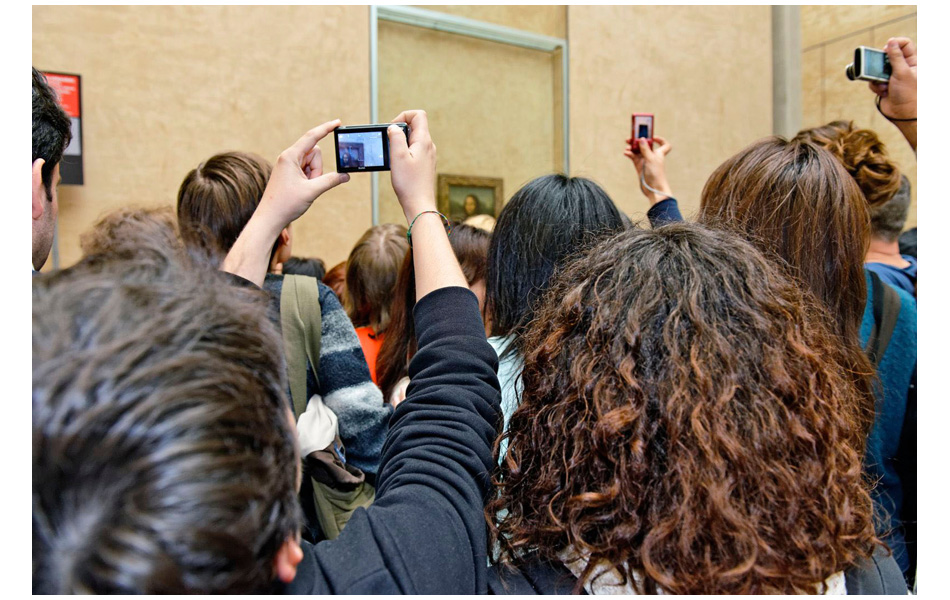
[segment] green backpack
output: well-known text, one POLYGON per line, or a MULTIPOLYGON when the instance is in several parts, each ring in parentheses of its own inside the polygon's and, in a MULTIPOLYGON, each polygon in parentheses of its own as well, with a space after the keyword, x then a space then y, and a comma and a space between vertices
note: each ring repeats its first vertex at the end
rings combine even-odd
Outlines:
MULTIPOLYGON (((296 419, 308 409, 308 403, 323 402, 319 395, 307 397, 307 368, 308 362, 316 378, 319 363, 322 327, 318 285, 315 278, 307 276, 284 275, 280 303, 280 315, 290 389, 296 419)), ((375 498, 375 490, 365 479, 365 473, 345 462, 345 449, 337 432, 331 444, 304 457, 304 474, 311 479, 313 492, 313 508, 320 526, 327 539, 336 539, 356 508, 369 506, 375 498)))

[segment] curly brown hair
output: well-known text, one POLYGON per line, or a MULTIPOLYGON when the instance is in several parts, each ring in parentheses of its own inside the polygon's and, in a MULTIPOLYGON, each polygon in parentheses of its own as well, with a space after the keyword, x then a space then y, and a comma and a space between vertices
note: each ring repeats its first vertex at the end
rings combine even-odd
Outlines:
POLYGON ((508 452, 493 480, 499 493, 486 507, 492 542, 500 547, 497 562, 514 566, 536 559, 557 561, 560 551, 570 548, 591 558, 574 591, 579 591, 596 564, 610 564, 626 578, 640 574, 639 592, 698 593, 814 593, 819 584, 873 551, 875 544, 871 500, 862 479, 862 457, 848 441, 856 427, 853 411, 859 392, 842 370, 846 360, 840 343, 824 324, 815 301, 750 244, 731 234, 683 223, 648 231, 634 228, 598 245, 564 270, 546 295, 528 332, 521 404, 510 419, 508 452))
POLYGON ((885 203, 894 196, 901 184, 901 174, 898 166, 889 157, 884 144, 873 130, 856 127, 853 121, 837 120, 822 126, 803 130, 796 135, 793 141, 808 141, 827 149, 840 161, 859 186, 869 205, 873 207, 885 203))

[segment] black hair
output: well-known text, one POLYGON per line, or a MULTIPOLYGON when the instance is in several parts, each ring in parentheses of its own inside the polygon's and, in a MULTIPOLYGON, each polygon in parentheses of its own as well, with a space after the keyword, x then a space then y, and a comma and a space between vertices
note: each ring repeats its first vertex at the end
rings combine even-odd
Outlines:
POLYGON ((318 280, 322 280, 326 273, 326 267, 323 261, 318 258, 305 258, 291 257, 282 265, 282 273, 287 274, 304 275, 317 278, 318 280))
POLYGON ((71 139, 71 123, 70 119, 58 102, 56 95, 43 75, 34 67, 32 71, 33 80, 32 95, 32 161, 42 158, 45 162, 42 168, 42 178, 48 197, 52 196, 52 174, 55 167, 62 159, 64 151, 71 139))
POLYGON ((494 229, 489 249, 486 288, 486 310, 491 321, 491 336, 519 335, 534 316, 535 306, 556 270, 563 266, 571 256, 606 236, 626 228, 623 217, 611 199, 601 187, 589 179, 553 174, 534 179, 515 193, 502 210, 494 229))

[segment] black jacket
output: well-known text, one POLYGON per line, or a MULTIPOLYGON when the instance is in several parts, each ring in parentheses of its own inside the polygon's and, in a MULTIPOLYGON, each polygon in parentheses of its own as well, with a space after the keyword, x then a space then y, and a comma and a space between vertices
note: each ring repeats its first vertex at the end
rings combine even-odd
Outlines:
POLYGON ((487 592, 487 544, 483 505, 489 486, 489 473, 493 466, 491 447, 500 425, 500 393, 496 375, 498 358, 486 339, 475 295, 463 287, 440 289, 420 299, 414 310, 419 349, 409 366, 410 384, 406 400, 395 409, 381 457, 375 504, 356 511, 337 540, 304 545, 304 556, 294 581, 283 589, 284 593, 311 594, 341 593, 464 594, 487 592))

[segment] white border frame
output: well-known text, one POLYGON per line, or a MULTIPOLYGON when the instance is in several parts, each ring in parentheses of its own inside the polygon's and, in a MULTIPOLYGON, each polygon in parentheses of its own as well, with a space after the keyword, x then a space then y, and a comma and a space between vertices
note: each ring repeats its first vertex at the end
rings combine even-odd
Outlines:
MULTIPOLYGON (((370 116, 372 124, 378 122, 378 21, 382 20, 500 43, 538 51, 551 52, 562 51, 563 171, 569 175, 569 124, 569 64, 568 43, 566 39, 558 38, 415 7, 388 5, 382 6, 370 5, 370 116)), ((374 226, 379 224, 379 194, 378 173, 372 173, 371 187, 372 201, 372 222, 374 226)))

